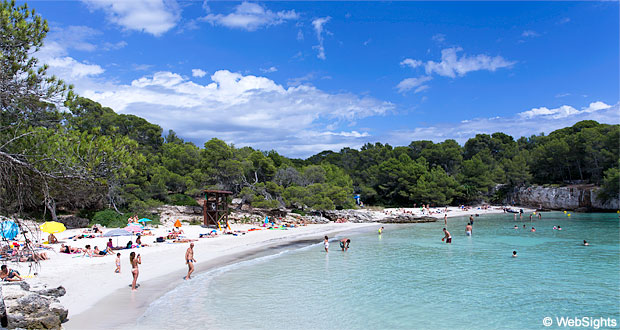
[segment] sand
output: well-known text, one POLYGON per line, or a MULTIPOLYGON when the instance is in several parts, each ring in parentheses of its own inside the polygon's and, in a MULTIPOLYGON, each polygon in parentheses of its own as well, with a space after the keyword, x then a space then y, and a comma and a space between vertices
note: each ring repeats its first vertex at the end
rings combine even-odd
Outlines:
MULTIPOLYGON (((166 235, 170 228, 161 227, 153 230, 155 236, 146 236, 141 240, 150 246, 126 250, 114 251, 121 253, 121 274, 114 273, 116 256, 109 256, 93 258, 58 253, 60 244, 53 245, 55 252, 50 252, 51 260, 41 261, 38 278, 50 286, 65 286, 67 294, 60 298, 61 302, 69 311, 69 321, 63 325, 68 329, 95 329, 117 327, 121 324, 127 325, 136 320, 150 303, 180 283, 188 270, 183 256, 190 243, 154 243, 155 237, 166 235), (142 285, 136 292, 132 292, 129 286, 132 281, 129 253, 133 251, 142 255, 142 263, 138 282, 142 285), (109 315, 115 315, 111 324, 109 315)), ((294 242, 305 241, 306 244, 321 243, 323 235, 328 235, 333 239, 340 233, 361 230, 375 230, 382 224, 376 223, 330 223, 328 224, 313 224, 287 230, 264 230, 248 232, 240 236, 223 235, 213 238, 202 238, 195 242, 196 273, 256 256, 278 247, 294 242)), ((104 248, 109 238, 101 238, 70 240, 67 238, 83 230, 73 229, 56 235, 60 241, 72 246, 82 248, 87 244, 104 248)), ((462 210, 456 207, 448 207, 448 218, 478 214, 503 213, 501 208, 462 210)), ((401 212, 411 212, 417 215, 424 215, 419 208, 399 208, 380 211, 371 211, 377 220, 401 212)), ((187 238, 198 238, 200 233, 208 233, 210 229, 187 225, 182 227, 187 238)), ((444 208, 431 208, 432 216, 440 219, 444 218, 444 208)), ((247 230, 256 226, 250 225, 238 224, 231 226, 233 230, 247 230)), ((135 241, 135 237, 118 237, 118 245, 125 245, 130 239, 135 241)), ((22 274, 28 273, 28 269, 10 266, 21 270, 22 274)), ((533 211, 524 209, 527 217, 533 211)), ((117 238, 112 238, 113 244, 117 246, 117 238)))

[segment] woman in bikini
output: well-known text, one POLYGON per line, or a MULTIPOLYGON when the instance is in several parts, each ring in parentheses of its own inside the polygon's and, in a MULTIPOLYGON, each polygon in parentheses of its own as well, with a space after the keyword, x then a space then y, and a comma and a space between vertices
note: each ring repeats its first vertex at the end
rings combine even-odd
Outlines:
POLYGON ((132 291, 136 291, 136 284, 139 273, 138 265, 141 264, 141 257, 139 253, 136 257, 136 252, 131 252, 129 257, 130 259, 130 263, 132 267, 133 282, 132 283, 132 291))

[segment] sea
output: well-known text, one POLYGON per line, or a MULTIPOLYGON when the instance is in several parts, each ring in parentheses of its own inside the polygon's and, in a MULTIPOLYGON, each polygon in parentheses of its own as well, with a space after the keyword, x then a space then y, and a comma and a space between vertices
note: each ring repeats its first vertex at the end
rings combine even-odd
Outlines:
POLYGON ((582 213, 544 212, 541 219, 527 215, 515 221, 512 214, 483 215, 475 218, 472 236, 466 236, 465 229, 468 217, 448 219, 447 227, 453 237, 451 245, 442 242, 444 222, 387 226, 381 236, 376 231, 331 237, 330 251, 326 254, 320 237, 315 244, 285 248, 270 254, 214 269, 197 275, 151 303, 137 323, 138 329, 456 329, 557 329, 580 328, 601 329, 620 328, 620 236, 619 215, 615 213, 582 213), (348 251, 341 251, 337 241, 346 237, 352 240, 348 251), (585 247, 582 240, 587 240, 590 245, 585 247), (512 257, 513 251, 517 251, 517 258, 512 257))

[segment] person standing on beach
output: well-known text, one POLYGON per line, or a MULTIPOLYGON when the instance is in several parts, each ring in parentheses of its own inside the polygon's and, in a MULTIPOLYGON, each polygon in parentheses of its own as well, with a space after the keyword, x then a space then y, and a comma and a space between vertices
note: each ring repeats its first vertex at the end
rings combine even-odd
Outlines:
POLYGON ((120 273, 121 271, 121 261, 120 259, 121 253, 117 253, 117 257, 115 261, 116 266, 115 273, 120 273))
POLYGON ((137 280, 139 273, 138 265, 141 264, 141 257, 139 253, 136 257, 136 252, 131 252, 129 257, 132 268, 133 281, 132 284, 132 291, 137 291, 137 280))
POLYGON ((349 247, 351 240, 347 238, 343 238, 345 239, 340 240, 340 246, 342 250, 343 251, 347 251, 349 247))
POLYGON ((186 280, 191 279, 191 274, 193 273, 194 269, 194 264, 192 264, 196 262, 193 255, 194 251, 193 252, 194 243, 190 243, 190 245, 186 252, 185 257, 186 263, 188 266, 188 273, 186 277, 185 278, 186 280))
POLYGON ((451 235, 447 230, 446 228, 443 228, 443 231, 445 235, 443 239, 442 237, 442 241, 444 241, 444 239, 447 244, 451 244, 452 239, 451 235))
POLYGON ((324 248, 326 253, 328 253, 329 246, 329 242, 327 234, 324 238, 324 248))

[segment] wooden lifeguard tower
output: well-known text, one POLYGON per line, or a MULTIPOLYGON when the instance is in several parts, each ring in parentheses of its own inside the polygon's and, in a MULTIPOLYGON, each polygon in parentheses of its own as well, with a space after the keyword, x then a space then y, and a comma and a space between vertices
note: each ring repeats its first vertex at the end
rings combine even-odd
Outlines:
POLYGON ((220 227, 228 228, 228 204, 227 197, 233 194, 231 191, 211 190, 204 190, 205 198, 203 206, 204 226, 209 227, 222 228, 220 227))

